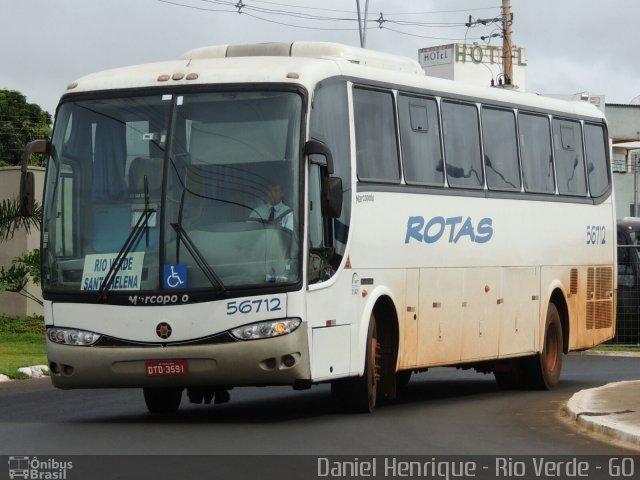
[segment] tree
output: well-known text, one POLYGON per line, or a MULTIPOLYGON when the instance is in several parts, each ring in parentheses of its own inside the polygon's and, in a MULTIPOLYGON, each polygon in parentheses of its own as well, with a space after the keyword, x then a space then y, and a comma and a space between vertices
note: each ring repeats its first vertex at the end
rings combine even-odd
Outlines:
MULTIPOLYGON (((0 165, 19 165, 24 147, 28 142, 38 139, 50 137, 52 119, 50 114, 36 104, 27 103, 26 97, 17 91, 2 89, 0 93, 0 165)), ((44 156, 34 155, 31 163, 41 165, 44 161, 44 156)))

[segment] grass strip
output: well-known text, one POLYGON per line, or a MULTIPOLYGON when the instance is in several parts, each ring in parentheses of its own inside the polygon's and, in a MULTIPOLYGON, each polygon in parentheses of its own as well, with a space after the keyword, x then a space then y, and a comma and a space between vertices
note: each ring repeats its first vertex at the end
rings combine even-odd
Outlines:
POLYGON ((13 379, 28 378, 27 376, 18 372, 18 368, 29 366, 47 364, 44 333, 45 329, 42 317, 31 317, 13 318, 0 316, 0 373, 8 376, 13 379))

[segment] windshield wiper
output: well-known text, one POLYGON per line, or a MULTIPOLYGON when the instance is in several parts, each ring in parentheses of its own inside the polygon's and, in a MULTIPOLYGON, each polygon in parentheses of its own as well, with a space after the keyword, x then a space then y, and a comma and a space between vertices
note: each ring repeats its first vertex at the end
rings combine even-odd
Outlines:
POLYGON ((112 285, 125 257, 129 254, 132 249, 137 243, 144 231, 147 232, 147 246, 148 244, 148 229, 147 225, 151 216, 156 212, 157 209, 149 208, 148 178, 144 174, 144 197, 145 201, 144 208, 140 217, 125 241, 119 252, 100 285, 98 292, 102 301, 106 300, 108 292, 112 285))
POLYGON ((217 284, 222 292, 226 293, 227 290, 224 284, 218 275, 217 275, 206 261, 198 249, 180 223, 171 223, 171 226, 176 233, 177 238, 177 242, 182 242, 185 246, 195 261, 197 265, 202 271, 211 284, 215 286, 217 284))

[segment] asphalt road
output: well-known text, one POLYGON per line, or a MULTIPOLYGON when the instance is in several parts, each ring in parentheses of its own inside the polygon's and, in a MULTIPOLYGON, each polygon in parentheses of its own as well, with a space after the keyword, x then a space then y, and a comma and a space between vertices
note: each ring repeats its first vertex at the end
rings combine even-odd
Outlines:
POLYGON ((233 389, 228 405, 190 405, 185 395, 180 411, 171 417, 156 417, 147 413, 140 390, 59 391, 53 388, 48 379, 23 381, 0 384, 0 455, 88 455, 138 454, 143 455, 222 454, 389 455, 415 454, 424 455, 469 454, 534 455, 629 454, 621 447, 605 443, 577 431, 561 415, 561 407, 574 392, 615 381, 640 378, 640 358, 632 358, 573 355, 566 357, 560 386, 551 392, 498 390, 492 376, 446 368, 431 370, 413 377, 403 397, 393 404, 379 407, 373 415, 354 415, 337 412, 331 404, 328 386, 318 386, 300 393, 283 387, 233 389))

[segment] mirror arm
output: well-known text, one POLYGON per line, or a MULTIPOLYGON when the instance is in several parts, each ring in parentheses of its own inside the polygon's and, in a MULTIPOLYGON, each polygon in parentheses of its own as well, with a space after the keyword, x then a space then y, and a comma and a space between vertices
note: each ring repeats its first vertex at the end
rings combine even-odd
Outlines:
POLYGON ((22 155, 21 162, 21 173, 27 173, 29 161, 31 154, 36 153, 48 153, 49 149, 49 143, 45 140, 40 139, 29 142, 25 147, 22 155))
POLYGON ((327 168, 327 173, 330 175, 334 173, 334 165, 332 155, 330 149, 323 143, 319 141, 315 140, 309 140, 305 145, 305 153, 307 156, 314 155, 322 155, 325 159, 326 163, 315 162, 327 168))
POLYGON ((48 153, 49 149, 49 143, 45 140, 36 140, 29 143, 25 146, 21 160, 20 192, 19 195, 20 211, 22 216, 26 217, 30 217, 34 215, 35 207, 35 182, 33 172, 28 171, 28 165, 31 154, 36 153, 48 153))

